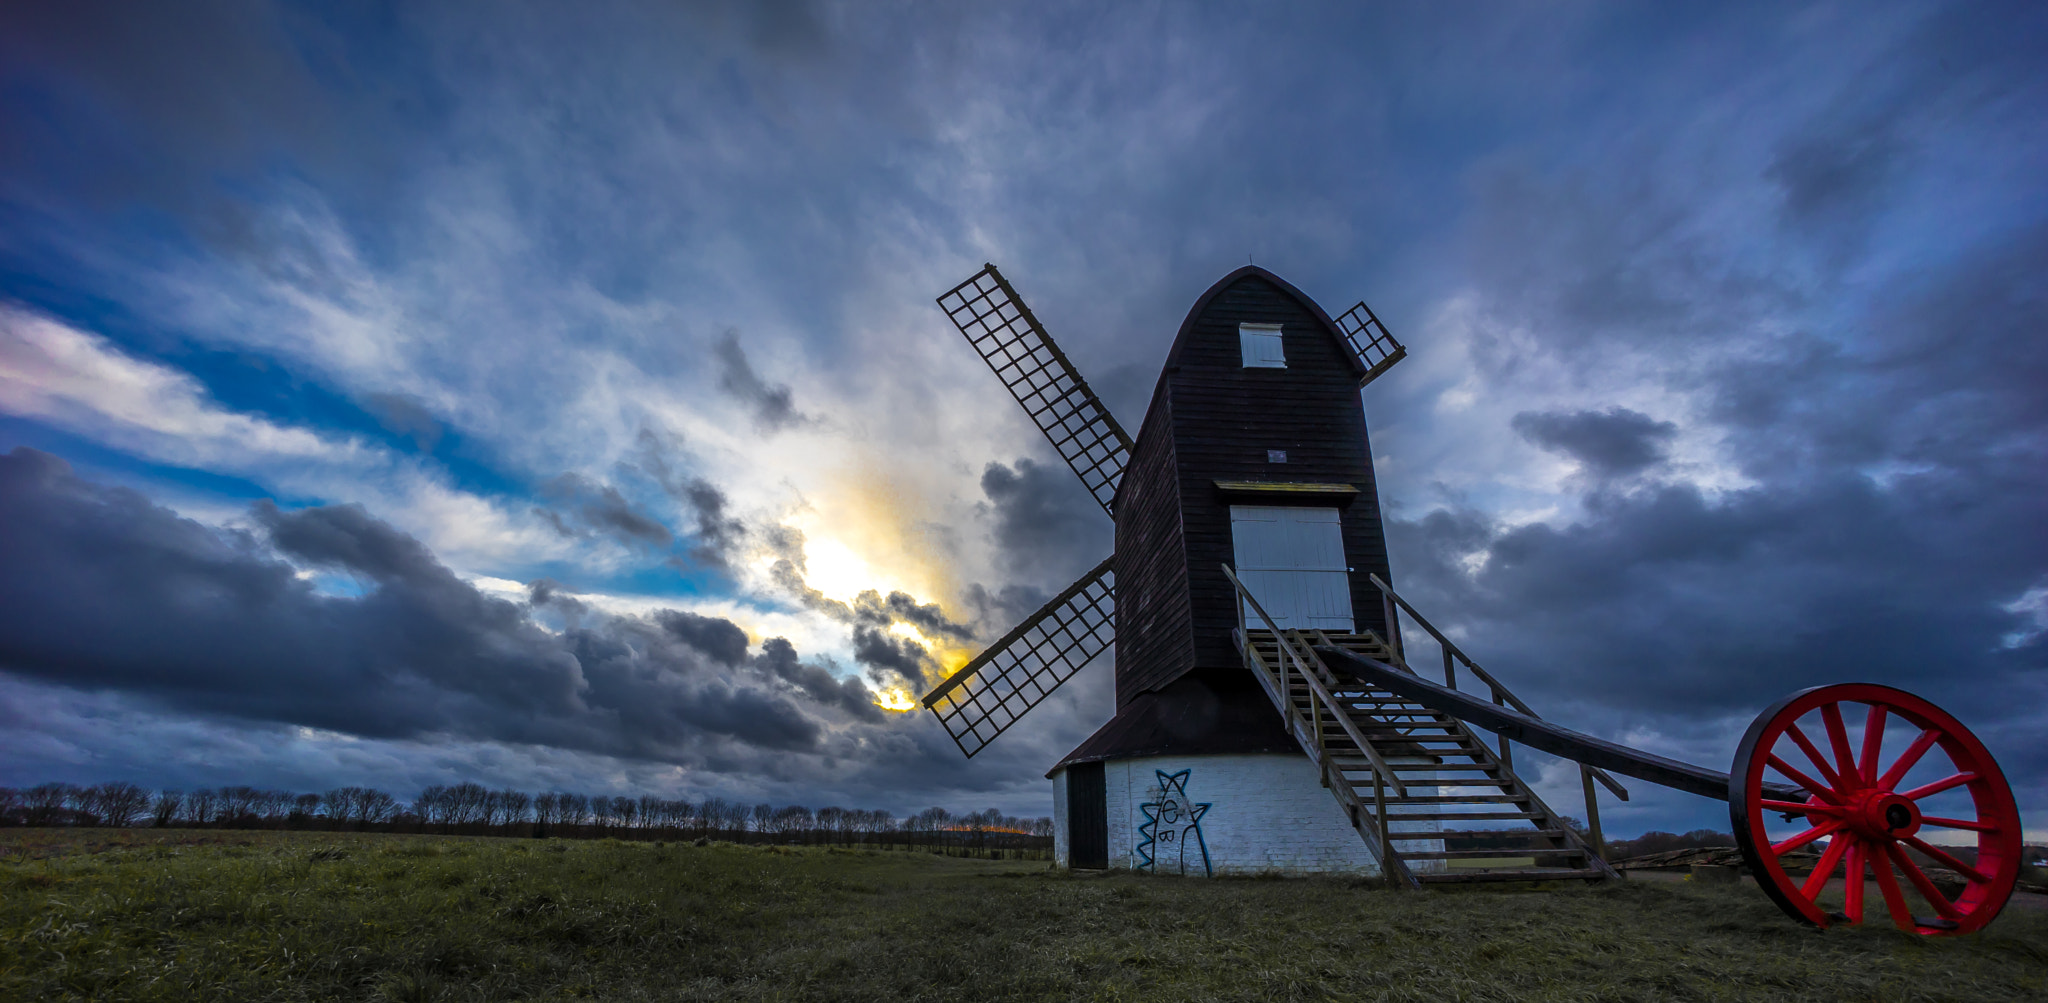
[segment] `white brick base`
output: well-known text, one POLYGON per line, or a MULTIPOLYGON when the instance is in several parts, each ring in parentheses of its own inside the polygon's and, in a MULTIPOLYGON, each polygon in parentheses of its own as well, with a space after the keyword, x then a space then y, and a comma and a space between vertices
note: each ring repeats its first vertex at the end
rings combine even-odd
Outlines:
MULTIPOLYGON (((1109 760, 1104 763, 1110 868, 1144 868, 1163 873, 1212 874, 1379 874, 1374 855, 1347 821, 1333 793, 1320 784, 1313 766, 1304 754, 1268 754, 1169 756, 1109 760), (1156 805, 1175 792, 1162 789, 1161 772, 1169 778, 1188 770, 1184 783, 1186 801, 1209 806, 1194 826, 1183 817, 1153 828, 1172 831, 1173 837, 1145 847, 1146 804, 1156 805), (1146 852, 1154 861, 1146 868, 1146 852)), ((1055 857, 1058 866, 1069 867, 1067 770, 1053 774, 1055 857)), ((1441 828, 1435 821, 1394 822, 1395 832, 1435 832, 1441 828)), ((1441 840, 1400 842, 1398 850, 1442 850, 1441 840)), ((1410 860, 1411 871, 1441 870, 1440 860, 1410 860)), ((1434 795, 1437 788, 1410 786, 1411 795, 1434 795)))

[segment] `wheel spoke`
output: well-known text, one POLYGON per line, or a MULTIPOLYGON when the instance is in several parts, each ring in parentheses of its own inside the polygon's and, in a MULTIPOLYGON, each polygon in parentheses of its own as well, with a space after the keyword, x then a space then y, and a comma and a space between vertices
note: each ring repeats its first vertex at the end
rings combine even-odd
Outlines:
POLYGON ((1941 735, 1936 729, 1925 729, 1901 756, 1874 785, 1878 788, 1885 790, 1893 789, 1899 781, 1919 760, 1941 735))
POLYGON ((1845 899, 1844 911, 1850 922, 1859 924, 1863 922, 1866 861, 1867 851, 1860 841, 1847 852, 1847 862, 1845 872, 1845 899))
POLYGON ((1801 894, 1810 902, 1814 900, 1830 875, 1854 841, 1845 836, 1830 840, 1829 847, 1801 887, 1801 894))
POLYGON ((1786 763, 1778 755, 1772 754, 1767 759, 1768 764, 1806 790, 1830 802, 1836 802, 1838 799, 1832 788, 1813 779, 1786 763))
POLYGON ((1824 723, 1836 760, 1836 769, 1844 779, 1854 775, 1855 761, 1851 753, 1840 710, 1840 703, 1829 703, 1822 706, 1821 710, 1824 723))
POLYGON ((1798 813, 1810 816, 1816 815, 1830 818, 1839 817, 1844 813, 1844 809, 1830 805, 1812 805, 1803 803, 1765 799, 1760 799, 1757 803, 1762 809, 1790 813, 1798 813))
POLYGON ((1917 928, 1903 899, 1903 895, 1887 859, 1882 856, 1874 856, 1871 862, 1879 888, 1895 924, 1907 932, 1915 932, 1917 928))
POLYGON ((1902 793, 1902 796, 1910 800, 1916 800, 1977 780, 1980 776, 1974 771, 1965 771, 1902 793))
POLYGON ((1886 709, 1883 704, 1871 704, 1867 716, 1859 766, 1859 771, 1866 785, 1875 785, 1876 769, 1883 737, 1886 709))
POLYGON ((1896 867, 1904 873, 1920 894, 1936 911, 1943 919, 1958 920, 1961 915, 1950 900, 1937 889, 1916 863, 1894 844, 1885 846, 1886 852, 1896 867))
POLYGON ((1979 870, 1948 853, 1938 846, 1926 842, 1915 836, 1908 836, 1904 842, 1942 865, 1959 874, 1981 883, 1988 883, 1990 878, 1979 870))
POLYGON ((1846 786, 1827 760, 1819 751, 1798 726, 1794 724, 1788 725, 1786 733, 1800 748, 1819 772, 1829 788, 1839 790, 1846 786))
POLYGON ((1982 832, 1996 832, 2000 831, 1999 827, 1991 823, 1931 816, 1923 816, 1921 820, 1924 825, 1929 825, 1982 832))
POLYGON ((1845 823, 1837 818, 1815 826, 1797 835, 1772 845, 1773 853, 1780 856, 1839 830, 1845 823))

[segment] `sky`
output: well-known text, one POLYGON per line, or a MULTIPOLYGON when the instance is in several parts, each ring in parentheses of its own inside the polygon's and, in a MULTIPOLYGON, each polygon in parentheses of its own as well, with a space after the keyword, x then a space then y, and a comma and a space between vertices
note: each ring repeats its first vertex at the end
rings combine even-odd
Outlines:
MULTIPOLYGON (((127 779, 150 785, 379 786, 402 796, 445 782, 802 804, 1051 813, 1045 770, 1111 715, 1110 667, 1094 665, 972 761, 910 699, 1110 553, 1112 526, 933 303, 935 296, 995 261, 1124 425, 1135 430, 1182 316, 1216 278, 1255 260, 1337 312, 1365 299, 1411 354, 1363 393, 1401 592, 1552 721, 1721 770, 1756 712, 1799 687, 1854 679, 1903 686, 1969 723, 2006 769, 2035 839, 2048 820, 2048 60, 2048 13, 2039 4, 953 4, 673 3, 296 5, 234 0, 136 8, 10 3, 0 15, 0 784, 127 779)), ((1723 804, 1634 783, 1630 802, 1602 805, 1609 834, 1728 826, 1723 804)), ((1528 755, 1530 780, 1576 815, 1576 770, 1528 755)))

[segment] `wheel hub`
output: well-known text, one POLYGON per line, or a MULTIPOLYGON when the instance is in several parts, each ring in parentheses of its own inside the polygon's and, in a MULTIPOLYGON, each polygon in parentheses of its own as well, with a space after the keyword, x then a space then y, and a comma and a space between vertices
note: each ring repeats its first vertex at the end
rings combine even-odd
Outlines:
POLYGON ((1854 833, 1869 839, 1898 840, 1917 834, 1923 818, 1915 803, 1895 792, 1888 791, 1866 790, 1858 792, 1850 797, 1845 818, 1847 825, 1854 833))

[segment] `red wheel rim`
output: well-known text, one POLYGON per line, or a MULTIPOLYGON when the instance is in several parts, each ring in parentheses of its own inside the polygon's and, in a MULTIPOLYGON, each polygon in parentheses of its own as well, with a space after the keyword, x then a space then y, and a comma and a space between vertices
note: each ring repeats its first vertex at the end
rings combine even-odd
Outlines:
POLYGON ((1813 688, 1785 698, 1758 716, 1738 748, 1730 778, 1731 819, 1739 847, 1761 888, 1789 914, 1816 927, 1886 917, 1903 930, 1931 935, 1977 931, 1996 917, 2016 885, 2023 839, 2015 801, 2003 773, 1978 739, 1942 709, 1905 691, 1873 684, 1842 684, 1813 688), (1809 873, 1788 872, 1786 854, 1810 844, 1826 848, 1809 873), (1929 879, 1924 860, 1949 869, 1963 880, 1953 896, 1929 879), (1799 787, 1802 802, 1766 792, 1765 784, 1799 787), (1783 817, 1794 821, 1793 832, 1773 837, 1765 828, 1783 817), (1974 836, 1975 860, 1965 861, 1955 841, 1974 836), (1918 916, 1909 895, 1927 903, 1918 916), (1830 885, 1837 875, 1843 880, 1839 893, 1830 885))

